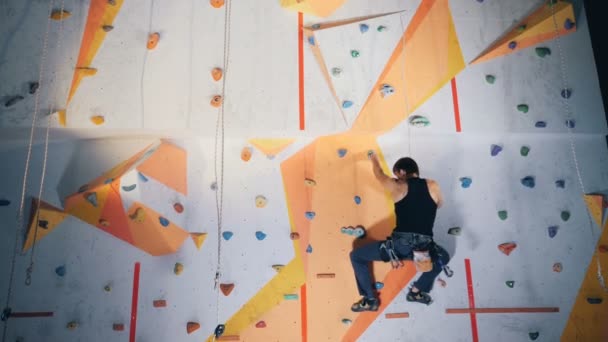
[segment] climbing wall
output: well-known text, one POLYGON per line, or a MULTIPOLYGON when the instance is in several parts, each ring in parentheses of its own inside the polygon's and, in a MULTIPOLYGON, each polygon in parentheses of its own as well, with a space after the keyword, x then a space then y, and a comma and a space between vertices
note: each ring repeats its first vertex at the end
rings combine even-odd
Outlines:
POLYGON ((1 293, 3 341, 213 341, 288 341, 604 341, 608 334, 601 323, 606 321, 608 250, 607 236, 608 152, 604 136, 608 133, 583 4, 565 1, 494 0, 284 1, 187 1, 176 3, 94 0, 23 4, 10 0, 0 14, 3 82, 0 86, 0 213, 1 293), (403 155, 417 160, 422 176, 439 182, 445 201, 434 226, 435 240, 449 252, 452 275, 442 271, 434 284, 430 306, 405 301, 407 288, 420 275, 410 261, 397 271, 378 261, 372 270, 381 302, 378 312, 352 313, 349 306, 359 299, 349 256, 354 248, 389 235, 395 224, 393 204, 374 177, 368 151, 376 151, 387 174, 403 155))

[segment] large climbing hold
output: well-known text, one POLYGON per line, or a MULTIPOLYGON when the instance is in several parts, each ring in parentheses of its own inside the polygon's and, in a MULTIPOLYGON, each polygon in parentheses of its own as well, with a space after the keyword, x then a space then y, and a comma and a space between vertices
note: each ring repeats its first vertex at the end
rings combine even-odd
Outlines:
POLYGON ((192 333, 200 328, 200 324, 197 322, 189 322, 188 321, 186 329, 188 335, 192 333))
POLYGON ((160 34, 157 32, 153 33, 151 33, 148 38, 147 44, 147 48, 148 50, 152 50, 156 48, 160 39, 160 34))
POLYGON ((508 242, 499 245, 498 248, 502 253, 508 256, 510 255, 513 250, 517 247, 517 244, 513 242, 508 242))
POLYGON ((53 10, 50 16, 51 19, 58 21, 66 19, 70 17, 71 15, 72 14, 68 11, 63 9, 55 9, 57 10, 53 10))
POLYGON ((284 8, 309 15, 320 17, 327 17, 344 4, 347 0, 280 0, 280 5, 284 8))
POLYGON ((224 296, 228 296, 233 290, 235 286, 235 284, 231 283, 223 283, 221 284, 220 285, 220 289, 224 296))
POLYGON ((9 98, 5 103, 5 107, 10 107, 16 104, 24 99, 24 97, 20 95, 16 95, 9 98))

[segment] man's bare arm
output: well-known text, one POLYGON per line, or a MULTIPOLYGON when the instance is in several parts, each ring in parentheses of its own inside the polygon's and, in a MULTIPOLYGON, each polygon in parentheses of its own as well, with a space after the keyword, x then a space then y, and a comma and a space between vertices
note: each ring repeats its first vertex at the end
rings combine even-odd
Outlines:
POLYGON ((438 208, 442 207, 443 203, 443 198, 439 184, 435 181, 430 179, 429 184, 429 189, 436 199, 437 206, 438 208))
POLYGON ((383 185, 385 189, 391 192, 391 194, 395 194, 398 190, 397 184, 394 179, 385 174, 381 166, 377 156, 374 152, 370 157, 372 161, 374 174, 377 180, 383 185))

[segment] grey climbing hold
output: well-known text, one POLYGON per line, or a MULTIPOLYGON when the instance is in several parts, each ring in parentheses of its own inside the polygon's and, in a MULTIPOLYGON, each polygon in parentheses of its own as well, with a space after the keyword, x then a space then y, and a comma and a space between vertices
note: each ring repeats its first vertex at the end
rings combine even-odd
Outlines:
POLYGON ((529 334, 529 338, 532 340, 534 340, 538 339, 539 335, 539 332, 530 332, 529 334))
POLYGON ((66 268, 63 264, 62 266, 60 266, 55 269, 55 273, 59 276, 61 277, 65 276, 66 272, 66 268))
POLYGON ((535 186, 535 178, 532 176, 527 176, 521 179, 522 186, 523 185, 529 188, 534 188, 535 186))
POLYGON ((354 196, 354 200, 355 204, 359 205, 360 203, 361 205, 361 197, 359 196, 354 196))
POLYGON ((491 156, 495 156, 499 154, 502 150, 503 148, 501 146, 494 144, 492 144, 491 147, 491 156))
POLYGON ((106 185, 111 183, 115 180, 113 178, 109 178, 105 180, 104 183, 106 185))
POLYGON ((104 286, 104 291, 109 292, 111 292, 111 285, 109 284, 104 286))
POLYGON ((217 182, 212 182, 211 186, 210 184, 210 188, 212 191, 216 191, 217 189, 217 182))
POLYGON ((514 281, 510 280, 505 282, 506 286, 510 287, 508 288, 513 288, 515 283, 514 281))
POLYGON ((549 55, 551 55, 551 51, 549 48, 545 47, 537 47, 535 50, 536 54, 540 57, 543 58, 549 55))
POLYGON ((311 254, 313 250, 311 245, 309 244, 307 247, 306 252, 310 254, 310 252, 311 254))
POLYGON ((587 300, 588 303, 591 304, 596 304, 594 305, 601 304, 603 301, 603 299, 598 297, 588 297, 587 300))
POLYGON ((346 325, 350 325, 352 322, 352 320, 345 318, 341 320, 342 323, 346 325))
POLYGON ((572 94, 572 90, 569 88, 564 88, 563 90, 562 88, 560 95, 561 93, 562 98, 567 99, 569 99, 570 98, 572 94))
POLYGON ((526 155, 527 157, 530 151, 530 148, 527 146, 522 146, 520 149, 520 155, 525 157, 526 155))
POLYGON ((38 225, 39 227, 44 229, 48 229, 48 224, 50 223, 46 220, 38 220, 38 225))
POLYGON ((527 26, 525 24, 521 24, 523 25, 518 26, 517 31, 521 33, 522 32, 526 30, 527 26))
POLYGON ((494 84, 496 79, 496 77, 492 75, 486 75, 485 78, 486 82, 490 84, 494 84))
POLYGON ((561 188, 565 188, 565 180, 556 180, 555 183, 556 187, 561 188))
POLYGON ((255 233, 256 239, 260 241, 265 239, 265 238, 267 235, 261 231, 256 231, 255 233))
POLYGON ((395 91, 393 87, 387 84, 382 84, 380 88, 380 92, 382 97, 387 97, 393 94, 394 94, 395 91))
POLYGON ((575 127, 575 120, 571 119, 569 119, 565 121, 566 128, 567 127, 571 129, 575 127))
POLYGON ((111 25, 103 25, 102 28, 104 32, 109 32, 113 30, 115 28, 111 25))
POLYGON ((233 235, 233 233, 229 231, 226 231, 222 233, 222 237, 227 241, 230 240, 233 235))
POLYGON ((309 211, 308 210, 305 214, 305 216, 308 220, 312 220, 316 216, 315 212, 309 211))
POLYGON ((564 23, 564 27, 566 30, 570 30, 575 27, 575 23, 569 18, 567 18, 564 23))
POLYGON ((379 32, 383 32, 387 30, 388 28, 385 26, 381 25, 377 27, 377 31, 379 32))
POLYGON ((571 216, 569 211, 563 210, 565 211, 562 211, 560 215, 562 220, 564 221, 568 221, 570 217, 571 216))
POLYGON ((39 82, 30 82, 29 85, 29 94, 35 94, 39 88, 39 82))
POLYGON ((5 107, 10 107, 16 104, 24 99, 24 97, 20 95, 16 95, 8 99, 5 103, 5 107))
POLYGON ((163 227, 167 227, 170 223, 169 220, 161 216, 159 218, 159 222, 163 227))
POLYGON ((319 24, 313 24, 312 27, 312 29, 316 29, 315 30, 320 28, 322 26, 319 24))
POLYGON ((526 104, 520 104, 517 106, 517 110, 523 113, 528 113, 529 109, 529 106, 526 104))
POLYGON ((409 124, 415 127, 425 127, 430 125, 430 122, 426 117, 418 115, 414 115, 409 118, 409 124))
POLYGON ((459 227, 453 227, 448 229, 448 234, 456 236, 460 236, 461 234, 461 228, 459 227))
POLYGON ((359 225, 352 230, 352 235, 356 237, 357 238, 361 238, 365 236, 366 232, 365 228, 363 226, 359 225))
POLYGON ((148 178, 144 176, 141 172, 138 172, 138 178, 143 182, 148 182, 148 178))
POLYGON ((359 25, 359 28, 361 33, 365 33, 369 30, 369 26, 367 24, 363 23, 359 25))
POLYGON ((85 197, 88 202, 95 207, 97 207, 98 206, 97 195, 95 192, 85 195, 87 196, 85 197))
POLYGON ((558 231, 559 227, 557 226, 549 226, 548 229, 548 234, 550 238, 554 238, 556 235, 558 231))
POLYGON ((343 100, 342 107, 346 109, 351 107, 353 104, 353 102, 348 100, 345 100, 344 102, 343 100))
POLYGON ((461 179, 460 177, 461 187, 464 188, 468 188, 470 187, 472 183, 472 179, 468 177, 462 177, 461 179))
POLYGON ((517 47, 517 42, 513 41, 510 41, 508 45, 509 49, 513 50, 514 49, 517 47))
POLYGON ((339 77, 341 75, 342 71, 342 69, 337 67, 335 67, 331 69, 331 72, 334 77, 339 77))
POLYGON ((339 157, 342 158, 347 154, 347 149, 343 148, 339 148, 337 152, 339 157))
POLYGON ((0 199, 0 206, 9 206, 11 202, 9 201, 11 200, 4 199, 0 199))
POLYGON ((126 186, 122 186, 122 190, 126 192, 129 192, 135 189, 136 188, 136 184, 131 184, 133 185, 126 186))
POLYGON ((538 121, 535 123, 535 127, 538 128, 545 128, 547 125, 545 121, 538 121))
POLYGON ((360 52, 356 50, 352 50, 350 51, 351 57, 356 58, 360 56, 360 52))
POLYGON ((505 220, 508 218, 508 212, 505 210, 500 210, 502 211, 498 211, 498 215, 500 219, 504 221, 505 220))

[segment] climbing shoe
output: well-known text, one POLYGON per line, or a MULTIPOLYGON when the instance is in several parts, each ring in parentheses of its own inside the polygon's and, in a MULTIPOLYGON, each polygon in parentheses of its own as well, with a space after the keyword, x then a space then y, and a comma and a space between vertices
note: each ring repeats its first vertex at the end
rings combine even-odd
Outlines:
POLYGON ((351 310, 354 312, 371 311, 377 311, 379 307, 379 299, 375 298, 371 299, 363 297, 362 299, 355 303, 351 306, 351 310))
POLYGON ((415 302, 422 303, 428 305, 432 304, 432 299, 429 294, 420 291, 416 293, 415 293, 410 290, 406 297, 407 301, 411 302, 415 302))

